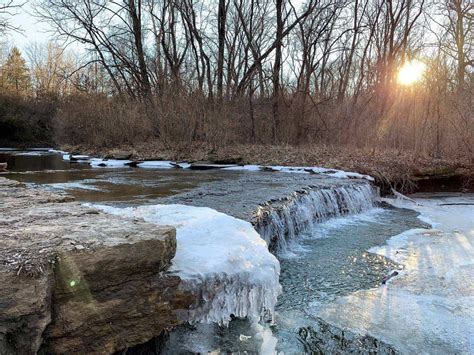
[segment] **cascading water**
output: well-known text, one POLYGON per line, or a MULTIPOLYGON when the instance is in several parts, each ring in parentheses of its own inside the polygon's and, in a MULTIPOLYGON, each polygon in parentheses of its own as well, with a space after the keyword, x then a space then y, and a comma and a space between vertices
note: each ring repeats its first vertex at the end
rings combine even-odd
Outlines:
MULTIPOLYGON (((28 172, 9 175, 21 181, 38 184, 47 184, 52 188, 68 189, 79 201, 110 202, 103 210, 130 218, 143 218, 151 223, 176 225, 178 250, 171 271, 181 277, 180 289, 184 292, 193 293, 196 303, 177 315, 191 322, 164 334, 159 344, 154 341, 149 345, 166 354, 193 352, 265 353, 277 351, 285 353, 326 352, 393 353, 392 348, 378 339, 351 333, 333 326, 320 316, 325 306, 337 298, 381 285, 387 274, 399 266, 381 257, 366 252, 369 248, 382 245, 391 237, 409 229, 423 227, 413 211, 386 207, 374 209, 378 196, 377 188, 359 178, 372 179, 357 174, 315 169, 272 167, 282 173, 195 172, 171 169, 160 174, 142 169, 113 169, 97 170, 61 162, 42 165, 17 165, 18 170, 28 172), (236 218, 248 220, 259 202, 270 199, 256 211, 252 225, 236 218), (258 320, 269 320, 269 312, 274 318, 271 326, 258 320), (276 196, 285 196, 296 189, 288 198, 269 200, 276 196), (43 169, 61 169, 60 175, 51 170, 43 169), (267 248, 279 257, 278 261, 267 248), (293 238, 299 242, 290 243, 293 238), (360 180, 347 180, 356 177, 360 180)), ((375 304, 370 304, 367 313, 377 311, 375 304)), ((251 167, 238 167, 231 170, 256 170, 251 167)), ((164 166, 155 162, 143 166, 164 166)))
POLYGON ((319 223, 328 219, 345 215, 359 213, 373 207, 379 196, 378 190, 371 183, 362 181, 357 183, 316 189, 309 188, 299 191, 284 199, 273 201, 259 207, 255 215, 253 223, 254 227, 260 235, 267 243, 272 252, 285 251, 288 241, 292 240, 299 233, 315 223, 319 223))
POLYGON ((419 227, 420 223, 414 211, 385 207, 377 209, 378 190, 370 184, 360 181, 353 181, 321 186, 317 186, 292 194, 289 198, 271 201, 260 207, 254 226, 269 243, 271 250, 278 256, 281 267, 280 281, 283 291, 275 305, 274 322, 271 326, 261 323, 256 325, 243 319, 236 319, 230 322, 228 327, 198 325, 194 327, 183 326, 171 332, 168 339, 164 340, 162 354, 171 354, 187 352, 272 353, 343 353, 348 352, 393 354, 394 350, 390 344, 363 334, 354 333, 335 327, 318 317, 318 311, 338 297, 379 286, 387 274, 399 266, 381 257, 365 251, 375 245, 383 245, 387 239, 407 229, 419 227), (290 243, 291 238, 295 238, 296 243, 290 243))

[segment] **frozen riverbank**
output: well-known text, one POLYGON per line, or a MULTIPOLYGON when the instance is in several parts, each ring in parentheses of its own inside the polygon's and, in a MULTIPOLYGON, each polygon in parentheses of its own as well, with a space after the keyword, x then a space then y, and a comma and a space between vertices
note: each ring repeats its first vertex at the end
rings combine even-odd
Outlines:
POLYGON ((23 184, 0 177, 0 254, 4 262, 0 264, 0 354, 45 352, 52 353, 84 352, 91 353, 112 353, 147 342, 165 330, 187 322, 212 322, 226 324, 233 315, 257 320, 262 316, 272 312, 281 289, 279 282, 279 262, 267 249, 267 245, 250 224, 211 209, 177 205, 142 206, 135 209, 102 208, 116 215, 107 214, 74 201, 71 196, 28 187, 23 184))
POLYGON ((474 218, 474 195, 459 195, 448 197, 416 197, 417 204, 406 201, 390 200, 395 206, 414 209, 420 213, 420 219, 433 225, 432 229, 416 229, 405 232, 389 240, 386 246, 371 248, 371 252, 383 255, 403 265, 400 275, 391 279, 386 285, 379 288, 361 291, 338 299, 326 306, 313 310, 324 320, 341 328, 350 330, 360 334, 369 334, 393 346, 404 353, 474 353, 474 218))
POLYGON ((176 205, 154 205, 123 208, 96 205, 95 207, 112 214, 130 218, 142 218, 147 222, 159 225, 171 225, 177 229, 177 249, 170 270, 183 280, 183 286, 193 294, 200 295, 196 302, 196 306, 189 311, 189 321, 225 324, 229 322, 232 315, 243 318, 258 319, 267 312, 273 312, 278 296, 282 291, 279 282, 280 266, 278 261, 268 250, 267 244, 254 229, 251 224, 206 207, 195 207, 176 205))

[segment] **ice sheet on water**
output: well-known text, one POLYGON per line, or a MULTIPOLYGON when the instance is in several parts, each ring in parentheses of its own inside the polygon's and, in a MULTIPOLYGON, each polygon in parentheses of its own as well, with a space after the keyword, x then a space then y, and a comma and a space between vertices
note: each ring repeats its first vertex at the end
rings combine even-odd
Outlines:
POLYGON ((56 154, 59 154, 64 155, 69 154, 69 153, 65 151, 52 148, 48 149, 48 152, 56 154))
MULTIPOLYGON (((349 172, 341 170, 332 169, 328 169, 320 167, 302 166, 274 166, 252 165, 240 165, 223 168, 223 170, 246 171, 261 171, 268 169, 275 171, 290 173, 319 174, 331 177, 345 179, 363 179, 374 182, 374 178, 368 175, 361 174, 354 172, 349 172)), ((168 169, 178 167, 184 169, 189 169, 192 165, 186 162, 178 163, 177 162, 162 160, 164 161, 157 160, 155 161, 146 161, 140 162, 137 166, 141 168, 158 169, 168 169)), ((97 158, 91 158, 85 155, 74 155, 73 158, 82 162, 90 161, 91 166, 96 167, 104 166, 113 167, 124 167, 131 161, 119 160, 104 160, 97 158)), ((66 152, 59 150, 50 149, 49 152, 63 154, 63 160, 70 161, 70 154, 66 152)), ((220 164, 215 164, 217 168, 220 164)))
POLYGON ((179 274, 187 288, 202 296, 204 302, 189 313, 192 321, 228 323, 231 314, 240 317, 259 318, 266 311, 272 312, 281 291, 279 280, 280 267, 277 259, 268 250, 266 243, 253 228, 251 224, 208 208, 179 205, 148 205, 136 207, 121 208, 99 205, 95 207, 112 214, 135 218, 142 218, 146 221, 160 225, 173 225, 177 231, 177 251, 170 270, 179 274))
POLYGON ((176 166, 173 162, 169 161, 146 161, 139 163, 137 166, 141 168, 157 168, 166 169, 175 168, 176 166))
POLYGON ((89 184, 85 181, 76 181, 72 182, 56 183, 46 184, 46 186, 51 187, 55 189, 66 190, 72 190, 76 189, 85 190, 97 191, 101 191, 101 189, 93 185, 89 184))
POLYGON ((128 166, 126 165, 131 163, 131 161, 129 160, 125 160, 105 159, 100 159, 94 158, 89 160, 90 165, 93 167, 97 167, 118 168, 122 168, 128 166))
POLYGON ((21 156, 41 156, 46 154, 49 152, 39 151, 18 151, 20 152, 15 152, 14 155, 21 156))
POLYGON ((225 168, 222 170, 226 170, 243 171, 260 171, 262 170, 262 166, 258 165, 244 165, 240 166, 234 166, 225 168))
POLYGON ((393 345, 404 353, 474 353, 474 208, 470 205, 448 205, 454 203, 474 203, 474 195, 465 195, 452 197, 415 199, 419 204, 394 199, 390 202, 398 207, 411 208, 420 212, 422 221, 432 221, 434 229, 414 229, 394 237, 384 246, 369 250, 390 258, 402 264, 404 268, 400 275, 391 279, 385 287, 357 292, 349 296, 340 298, 328 306, 318 310, 320 317, 339 326, 355 329, 359 332, 368 332, 372 335, 393 345))
POLYGON ((374 181, 374 178, 368 175, 365 175, 354 172, 349 172, 341 170, 329 169, 319 167, 303 166, 273 166, 251 165, 245 165, 241 166, 236 166, 224 168, 224 170, 251 171, 261 171, 267 169, 280 172, 292 173, 313 174, 320 174, 325 175, 331 177, 345 179, 364 179, 370 181, 374 181))

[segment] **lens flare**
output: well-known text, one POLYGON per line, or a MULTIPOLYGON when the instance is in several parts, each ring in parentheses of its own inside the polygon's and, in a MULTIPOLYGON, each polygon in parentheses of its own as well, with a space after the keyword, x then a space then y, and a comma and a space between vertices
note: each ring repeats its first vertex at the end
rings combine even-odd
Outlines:
POLYGON ((422 62, 415 60, 405 63, 400 69, 398 73, 398 82, 403 85, 409 86, 421 80, 426 69, 426 65, 422 62))

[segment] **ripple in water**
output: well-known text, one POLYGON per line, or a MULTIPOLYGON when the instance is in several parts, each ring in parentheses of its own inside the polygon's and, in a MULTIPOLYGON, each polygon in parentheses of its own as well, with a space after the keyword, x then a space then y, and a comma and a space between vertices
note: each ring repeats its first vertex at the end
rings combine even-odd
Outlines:
MULTIPOLYGON (((362 214, 328 221, 314 227, 300 235, 297 242, 293 243, 285 253, 279 256, 281 267, 280 283, 283 287, 283 293, 280 297, 276 309, 275 324, 266 327, 271 330, 277 342, 275 350, 289 354, 308 351, 315 344, 307 344, 299 335, 301 329, 312 326, 315 322, 318 315, 313 309, 318 308, 340 296, 346 295, 356 291, 380 286, 384 277, 392 270, 400 266, 380 256, 370 254, 366 250, 374 246, 385 244, 387 239, 408 229, 426 227, 417 217, 417 213, 410 210, 385 207, 371 210, 362 214)), ((267 333, 263 333, 261 328, 257 329, 248 321, 235 319, 227 329, 213 325, 209 326, 183 327, 171 332, 160 352, 164 354, 171 354, 191 352, 207 352, 211 351, 235 353, 242 352, 254 353, 262 351, 262 342, 269 342, 267 333)))

